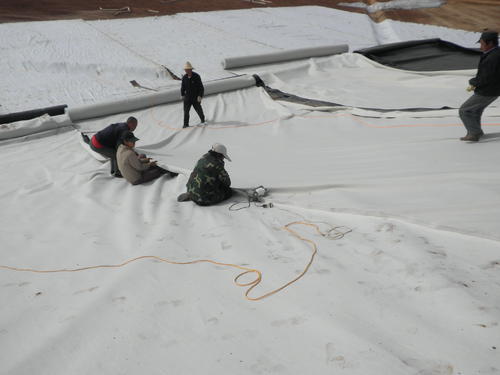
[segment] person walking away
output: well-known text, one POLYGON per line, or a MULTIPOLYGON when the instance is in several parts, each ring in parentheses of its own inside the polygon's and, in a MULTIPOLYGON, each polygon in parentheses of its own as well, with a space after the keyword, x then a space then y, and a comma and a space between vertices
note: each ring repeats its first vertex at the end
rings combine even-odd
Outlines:
POLYGON ((200 75, 193 71, 193 67, 189 61, 185 63, 184 69, 186 74, 182 77, 181 94, 183 100, 184 112, 184 121, 183 128, 189 127, 189 113, 192 105, 193 106, 203 124, 205 122, 205 118, 201 104, 204 93, 204 87, 200 75))
POLYGON ((500 95, 500 49, 498 45, 498 32, 490 31, 482 33, 479 41, 481 50, 484 54, 481 56, 476 76, 469 81, 470 86, 467 91, 474 91, 474 93, 467 101, 463 103, 459 110, 460 117, 467 131, 467 135, 459 139, 465 141, 477 142, 484 134, 481 128, 481 116, 486 107, 496 100, 500 95))
POLYGON ((93 135, 89 143, 92 150, 106 157, 110 158, 111 167, 110 174, 116 177, 122 177, 116 159, 116 151, 121 142, 122 137, 126 132, 135 130, 138 124, 137 118, 130 116, 125 123, 116 123, 110 125, 93 135))
POLYGON ((178 197, 178 202, 188 201, 192 201, 201 206, 207 206, 219 203, 231 197, 233 192, 230 187, 231 183, 230 177, 224 167, 224 159, 231 161, 227 154, 227 150, 225 146, 216 142, 212 147, 197 163, 186 184, 187 192, 182 194, 178 197))
POLYGON ((169 172, 161 167, 157 166, 156 161, 153 161, 142 154, 140 155, 136 153, 134 149, 136 141, 140 140, 131 132, 129 131, 123 135, 121 144, 119 145, 116 153, 117 163, 120 170, 124 178, 133 185, 142 184, 156 179, 167 173, 175 177, 177 174, 169 172))

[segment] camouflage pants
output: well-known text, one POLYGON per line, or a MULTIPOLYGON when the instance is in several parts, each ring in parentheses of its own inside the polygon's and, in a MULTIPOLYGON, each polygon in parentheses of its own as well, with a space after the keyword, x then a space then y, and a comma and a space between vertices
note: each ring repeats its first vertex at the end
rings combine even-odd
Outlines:
POLYGON ((213 193, 206 197, 201 197, 203 198, 199 199, 198 200, 196 196, 191 196, 191 199, 198 205, 203 206, 207 206, 214 205, 230 198, 233 194, 233 190, 229 187, 228 187, 223 190, 218 191, 213 193))

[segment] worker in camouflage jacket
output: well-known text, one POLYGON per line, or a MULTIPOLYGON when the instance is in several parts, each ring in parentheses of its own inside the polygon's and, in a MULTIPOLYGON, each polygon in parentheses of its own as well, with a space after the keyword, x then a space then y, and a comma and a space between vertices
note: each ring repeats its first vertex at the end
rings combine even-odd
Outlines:
POLYGON ((230 177, 224 167, 224 159, 231 160, 227 154, 227 150, 224 145, 216 143, 212 147, 197 163, 187 183, 187 193, 182 194, 178 197, 178 201, 187 201, 191 200, 197 204, 203 206, 207 206, 216 204, 229 198, 232 194, 230 177))

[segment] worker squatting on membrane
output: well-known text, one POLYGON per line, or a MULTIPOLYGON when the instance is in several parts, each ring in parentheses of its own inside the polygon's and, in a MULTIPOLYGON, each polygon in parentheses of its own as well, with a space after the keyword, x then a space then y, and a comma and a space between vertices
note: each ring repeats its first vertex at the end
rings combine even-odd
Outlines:
POLYGON ((180 202, 188 201, 192 201, 201 206, 207 206, 219 203, 231 197, 233 193, 232 189, 230 188, 231 182, 229 175, 224 167, 224 159, 231 161, 227 153, 226 147, 216 142, 209 151, 199 159, 186 185, 188 191, 180 195, 177 200, 180 202))
POLYGON ((482 33, 479 41, 481 51, 483 51, 479 64, 476 76, 469 81, 470 86, 467 91, 474 91, 474 94, 467 101, 463 103, 459 110, 460 117, 467 131, 467 135, 459 139, 465 141, 477 142, 484 134, 481 128, 481 116, 486 107, 496 100, 500 95, 500 51, 498 39, 498 32, 488 31, 482 33))
POLYGON ((141 184, 155 179, 165 174, 175 178, 178 174, 166 170, 157 166, 155 161, 143 154, 139 154, 134 150, 135 142, 139 139, 131 132, 137 128, 138 122, 135 117, 129 117, 125 123, 118 123, 112 124, 93 135, 91 139, 86 135, 82 133, 82 138, 90 147, 94 151, 110 159, 111 169, 111 174, 115 177, 125 177, 126 180, 134 185, 141 184))
POLYGON ((122 177, 122 176, 118 168, 116 157, 116 151, 121 142, 123 135, 128 131, 134 131, 137 127, 138 123, 137 118, 130 116, 125 123, 116 123, 110 125, 93 135, 90 140, 87 135, 82 134, 83 139, 90 147, 94 151, 110 159, 110 174, 116 177, 122 177))

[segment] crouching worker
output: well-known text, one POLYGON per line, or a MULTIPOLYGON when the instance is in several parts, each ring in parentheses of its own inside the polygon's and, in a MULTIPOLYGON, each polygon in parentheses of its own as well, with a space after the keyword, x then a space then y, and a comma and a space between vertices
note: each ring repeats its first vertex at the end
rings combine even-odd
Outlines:
POLYGON ((134 149, 137 139, 132 132, 126 132, 122 138, 122 144, 119 145, 116 155, 119 170, 120 170, 123 177, 129 182, 134 185, 145 183, 156 179, 167 173, 172 176, 178 175, 168 171, 156 165, 156 161, 153 161, 142 154, 140 155, 136 153, 134 149))
POLYGON ((118 165, 117 167, 116 152, 118 147, 125 132, 132 131, 136 129, 138 123, 136 118, 131 116, 127 119, 126 123, 116 123, 110 125, 98 132, 87 142, 89 137, 83 136, 85 142, 89 143, 92 150, 106 157, 110 158, 111 169, 110 174, 116 177, 122 177, 118 165))
POLYGON ((232 196, 232 191, 230 187, 231 183, 230 177, 224 167, 224 159, 231 160, 227 154, 227 150, 224 145, 216 143, 212 146, 211 150, 198 161, 187 183, 187 193, 181 194, 178 198, 179 202, 187 201, 191 200, 197 204, 203 206, 207 206, 216 204, 225 200, 232 196))

